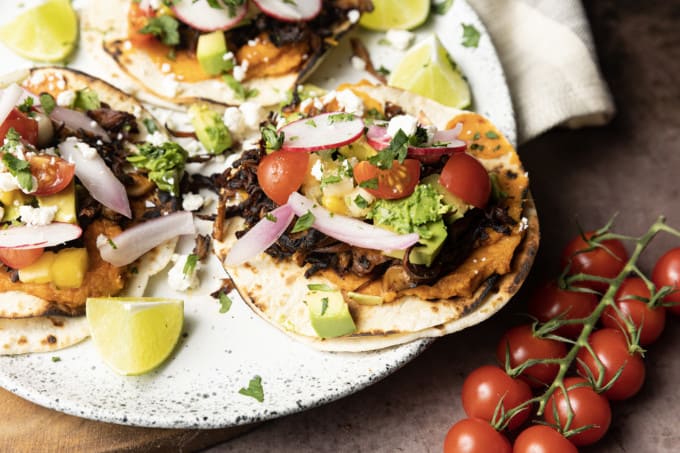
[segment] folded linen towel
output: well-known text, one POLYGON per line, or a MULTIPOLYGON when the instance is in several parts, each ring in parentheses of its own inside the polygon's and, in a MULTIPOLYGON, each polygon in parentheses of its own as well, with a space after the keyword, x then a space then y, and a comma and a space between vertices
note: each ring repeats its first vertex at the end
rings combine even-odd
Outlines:
POLYGON ((512 96, 517 117, 519 142, 523 143, 557 125, 576 128, 586 126, 602 125, 609 121, 615 112, 613 101, 608 88, 599 71, 590 28, 580 0, 468 0, 483 21, 493 41, 503 65, 512 96))

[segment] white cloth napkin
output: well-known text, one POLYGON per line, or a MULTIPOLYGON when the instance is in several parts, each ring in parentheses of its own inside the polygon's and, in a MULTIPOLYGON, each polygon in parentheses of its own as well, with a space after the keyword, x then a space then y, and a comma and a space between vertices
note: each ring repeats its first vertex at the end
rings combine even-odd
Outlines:
POLYGON ((591 33, 581 2, 577 0, 468 0, 484 22, 499 54, 512 95, 518 121, 519 142, 523 143, 558 125, 574 128, 606 124, 613 116, 615 109, 610 92, 599 71, 591 33))

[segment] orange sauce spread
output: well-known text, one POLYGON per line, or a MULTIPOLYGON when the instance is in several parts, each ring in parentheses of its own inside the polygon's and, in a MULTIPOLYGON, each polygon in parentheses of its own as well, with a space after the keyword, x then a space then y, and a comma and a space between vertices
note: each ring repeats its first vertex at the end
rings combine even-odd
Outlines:
POLYGON ((303 42, 285 45, 278 47, 273 44, 266 33, 262 33, 254 40, 237 50, 236 57, 238 62, 248 61, 247 78, 260 78, 270 76, 277 76, 291 73, 299 69, 308 58, 309 45, 303 42))

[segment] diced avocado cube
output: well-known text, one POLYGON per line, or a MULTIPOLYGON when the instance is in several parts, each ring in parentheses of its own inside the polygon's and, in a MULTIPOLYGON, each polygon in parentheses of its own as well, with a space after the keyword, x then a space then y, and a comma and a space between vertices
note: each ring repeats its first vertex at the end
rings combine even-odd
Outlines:
POLYGON ((312 327, 321 338, 332 338, 350 334, 356 330, 355 324, 349 311, 349 308, 343 297, 341 292, 336 290, 330 291, 321 291, 311 290, 307 295, 305 301, 309 310, 312 327))
POLYGON ((427 238, 422 233, 419 241, 420 245, 414 246, 409 255, 409 260, 412 264, 430 266, 435 258, 439 253, 447 237, 447 229, 443 220, 435 222, 432 222, 426 225, 427 229, 427 238))
POLYGON ((218 75, 225 71, 228 71, 233 65, 233 60, 225 60, 225 56, 227 49, 225 36, 223 30, 216 30, 216 31, 199 36, 196 53, 200 65, 204 72, 209 75, 218 75))
POLYGON ((75 183, 71 182, 67 188, 56 194, 45 196, 36 196, 40 207, 47 207, 56 206, 58 209, 55 214, 54 221, 68 223, 77 223, 76 206, 75 183))
POLYGON ((4 221, 9 221, 18 219, 20 216, 19 211, 19 207, 27 203, 29 197, 25 195, 22 191, 17 189, 15 190, 0 192, 0 201, 3 205, 4 211, 2 219, 4 221))
POLYGON ((52 281, 57 288, 78 288, 82 286, 83 280, 88 268, 88 260, 87 249, 83 248, 69 248, 58 251, 51 265, 51 269, 52 281))
POLYGON ((444 202, 452 208, 450 213, 446 216, 446 220, 449 224, 463 217, 465 213, 470 207, 470 205, 466 203, 461 199, 447 190, 439 181, 440 175, 435 173, 423 178, 421 182, 423 184, 428 184, 436 190, 441 195, 444 202))
POLYGON ((377 151, 373 148, 366 142, 364 138, 362 138, 348 145, 343 146, 338 149, 339 153, 347 158, 354 157, 360 160, 366 160, 371 157, 377 154, 377 151))
POLYGON ((232 138, 230 132, 224 123, 221 116, 215 111, 205 104, 193 104, 189 109, 189 116, 194 127, 197 136, 199 140, 208 151, 214 154, 220 154, 232 146, 232 138))
POLYGON ((20 281, 26 283, 50 283, 52 280, 51 270, 56 256, 54 252, 47 251, 34 263, 19 270, 18 273, 20 281))
POLYGON ((369 305, 373 306, 378 305, 382 305, 383 301, 383 297, 379 296, 364 294, 355 292, 347 291, 347 296, 354 301, 361 305, 369 305))

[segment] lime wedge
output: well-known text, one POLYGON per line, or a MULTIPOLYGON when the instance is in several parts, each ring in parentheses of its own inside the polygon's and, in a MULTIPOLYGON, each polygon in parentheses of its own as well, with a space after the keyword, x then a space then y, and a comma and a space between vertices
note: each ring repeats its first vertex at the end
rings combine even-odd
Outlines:
POLYGON ((391 29, 397 29, 406 30, 415 28, 425 22, 429 14, 431 0, 407 0, 403 1, 383 0, 373 0, 374 10, 369 13, 363 14, 360 20, 360 25, 371 30, 384 31, 391 29))
POLYGON ((155 298, 87 298, 86 315, 94 342, 104 362, 117 372, 124 375, 136 375, 146 373, 164 362, 173 350, 180 336, 184 320, 183 301, 179 300, 155 298))
POLYGON ((469 86, 460 73, 454 66, 446 50, 436 36, 432 35, 414 46, 407 52, 397 67, 393 70, 388 81, 389 85, 407 90, 432 99, 442 104, 457 108, 464 108, 470 106, 471 98, 469 86))
POLYGON ((0 28, 0 41, 13 51, 21 56, 35 61, 58 62, 65 60, 72 52, 76 46, 78 31, 78 24, 76 15, 69 0, 49 0, 22 13, 13 20, 0 28))

